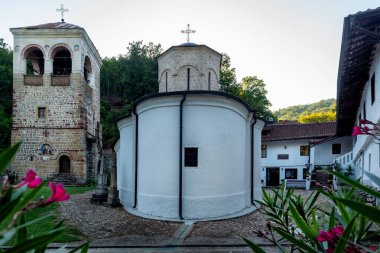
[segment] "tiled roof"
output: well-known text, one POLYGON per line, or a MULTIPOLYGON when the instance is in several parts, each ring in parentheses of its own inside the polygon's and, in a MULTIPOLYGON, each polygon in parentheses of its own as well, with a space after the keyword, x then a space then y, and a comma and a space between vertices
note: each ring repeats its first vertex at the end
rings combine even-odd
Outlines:
POLYGON ((83 29, 82 27, 72 24, 64 22, 58 22, 54 23, 48 23, 39 25, 23 27, 13 28, 16 29, 83 29))
POLYGON ((286 124, 279 123, 269 125, 264 128, 262 134, 262 142, 269 141, 291 140, 294 139, 317 139, 329 137, 335 135, 336 123, 334 122, 318 123, 302 124, 298 123, 286 124))
POLYGON ((338 70, 337 95, 337 136, 347 136, 351 134, 356 119, 357 111, 360 105, 362 95, 366 82, 370 79, 369 72, 372 63, 374 59, 376 49, 379 42, 380 12, 380 8, 372 9, 347 16, 344 20, 339 67, 338 70))

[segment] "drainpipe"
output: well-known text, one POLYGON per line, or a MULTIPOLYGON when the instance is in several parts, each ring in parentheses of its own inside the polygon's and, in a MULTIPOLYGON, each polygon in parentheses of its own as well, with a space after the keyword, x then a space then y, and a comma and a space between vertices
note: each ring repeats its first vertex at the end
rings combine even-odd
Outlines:
POLYGON ((135 128, 136 126, 135 133, 135 172, 134 189, 134 203, 133 208, 136 208, 137 206, 137 193, 138 175, 138 114, 136 114, 135 109, 136 109, 134 105, 132 112, 135 116, 136 121, 135 128))
POLYGON ((254 205, 254 182, 253 178, 254 174, 254 125, 256 124, 257 120, 255 113, 257 112, 253 111, 253 118, 254 120, 251 125, 251 150, 250 154, 251 166, 251 174, 250 178, 251 184, 251 204, 254 205))
POLYGON ((182 99, 180 103, 180 116, 179 135, 179 182, 179 218, 182 219, 183 219, 183 209, 182 211, 183 203, 183 193, 182 189, 183 183, 183 166, 182 162, 183 160, 182 156, 183 152, 182 153, 183 133, 183 103, 185 102, 187 94, 184 94, 182 99))

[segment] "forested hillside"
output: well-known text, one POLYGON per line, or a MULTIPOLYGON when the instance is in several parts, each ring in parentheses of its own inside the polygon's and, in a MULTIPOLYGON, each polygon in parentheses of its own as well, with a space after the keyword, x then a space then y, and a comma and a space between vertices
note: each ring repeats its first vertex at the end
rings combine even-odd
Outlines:
POLYGON ((298 121, 302 123, 322 122, 331 121, 335 121, 336 113, 336 99, 326 99, 315 103, 309 104, 292 106, 275 111, 274 113, 279 120, 287 120, 298 121))

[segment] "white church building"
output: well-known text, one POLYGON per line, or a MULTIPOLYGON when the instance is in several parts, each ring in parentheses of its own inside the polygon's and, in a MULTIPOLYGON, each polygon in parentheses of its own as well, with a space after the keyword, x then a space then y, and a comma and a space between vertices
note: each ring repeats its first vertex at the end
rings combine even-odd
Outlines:
POLYGON ((221 54, 204 45, 186 43, 169 49, 158 57, 158 71, 159 93, 143 97, 135 101, 131 114, 118 121, 120 136, 114 147, 117 157, 117 184, 122 204, 128 212, 148 218, 178 220, 186 219, 205 220, 239 216, 254 210, 253 202, 261 196, 260 165, 261 132, 265 122, 256 117, 253 110, 241 99, 226 93, 219 91, 221 54))

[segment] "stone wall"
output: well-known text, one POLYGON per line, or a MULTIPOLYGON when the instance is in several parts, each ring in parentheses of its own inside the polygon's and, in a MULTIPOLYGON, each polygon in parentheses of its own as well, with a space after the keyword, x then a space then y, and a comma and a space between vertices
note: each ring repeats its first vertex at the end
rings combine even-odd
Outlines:
POLYGON ((188 68, 190 71, 190 90, 219 90, 219 78, 221 55, 204 45, 198 45, 194 46, 177 46, 169 49, 158 58, 158 69, 159 91, 160 92, 180 91, 187 90, 188 68))
POLYGON ((10 167, 22 177, 29 167, 34 167, 40 176, 47 177, 52 174, 60 172, 59 159, 66 155, 70 160, 70 166, 67 166, 68 172, 83 179, 95 176, 98 160, 98 138, 102 133, 100 123, 100 71, 101 59, 87 33, 82 29, 38 29, 16 28, 11 30, 14 36, 13 71, 13 111, 12 144, 23 141, 10 167), (72 67, 70 76, 52 76, 54 59, 54 48, 65 47, 71 54, 72 67), (42 52, 44 63, 44 74, 40 76, 26 76, 26 51, 30 48, 35 48, 42 52), (46 108, 44 119, 38 117, 38 107, 46 108), (84 80, 85 59, 87 59, 86 66, 88 80, 84 80))
POLYGON ((59 158, 63 155, 70 157, 70 173, 85 178, 86 176, 86 148, 84 129, 77 129, 73 128, 59 129, 27 128, 20 128, 12 130, 12 144, 22 140, 22 144, 14 159, 12 165, 12 169, 18 173, 22 177, 30 167, 35 168, 39 176, 45 178, 51 176, 49 175, 59 173, 59 158), (46 144, 50 145, 50 149, 49 152, 44 153, 41 146, 46 144))

